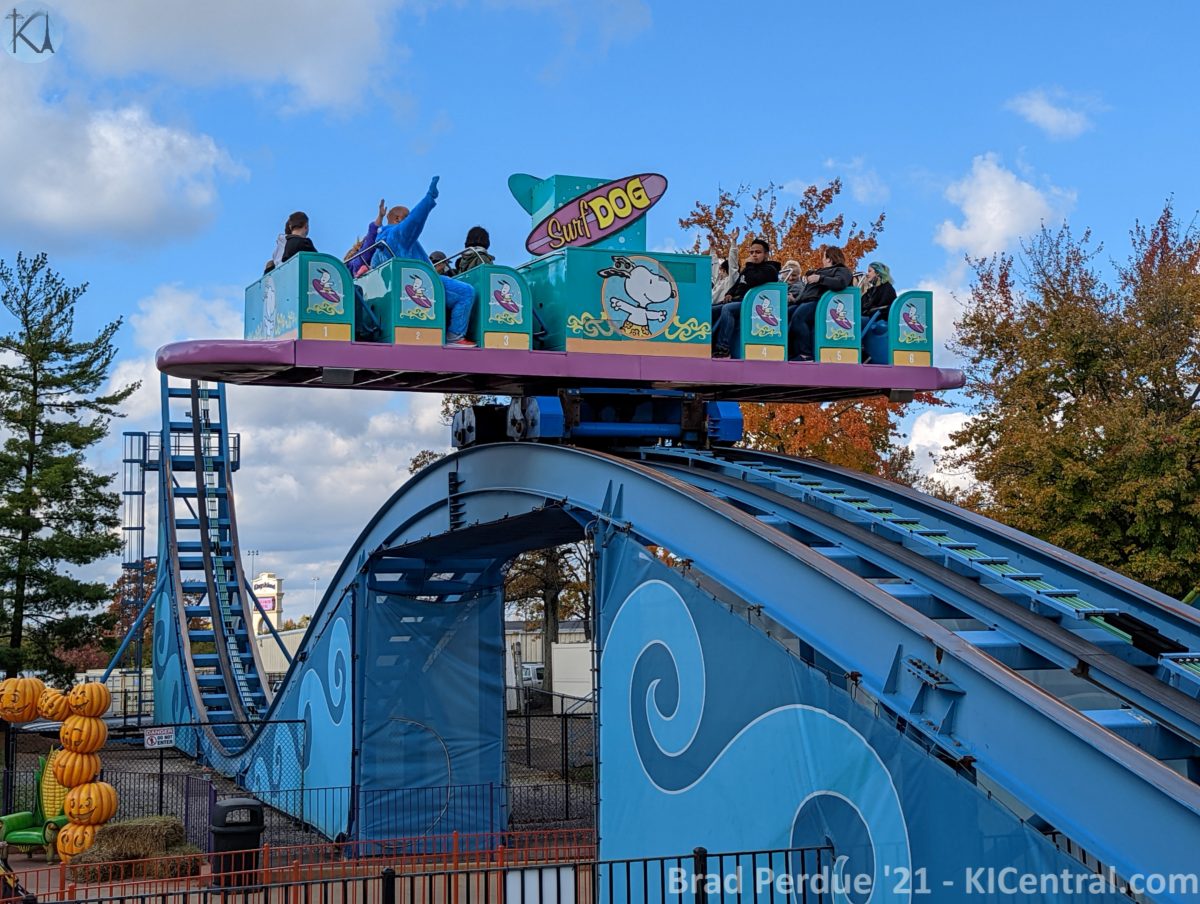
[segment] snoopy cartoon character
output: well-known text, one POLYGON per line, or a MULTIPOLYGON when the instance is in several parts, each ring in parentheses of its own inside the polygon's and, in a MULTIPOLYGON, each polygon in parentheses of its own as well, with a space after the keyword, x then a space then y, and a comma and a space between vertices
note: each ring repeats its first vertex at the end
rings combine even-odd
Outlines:
POLYGON ((660 310, 649 310, 650 305, 668 302, 676 295, 675 287, 667 276, 655 272, 643 264, 635 264, 630 258, 623 256, 614 256, 612 265, 597 272, 600 277, 620 277, 623 281, 623 290, 628 300, 615 296, 608 298, 609 306, 615 311, 622 312, 628 315, 618 330, 627 338, 644 339, 652 337, 649 321, 663 322, 668 318, 668 312, 660 310))
POLYGON ((276 334, 276 292, 273 278, 269 277, 263 280, 263 294, 262 319, 259 331, 262 338, 273 338, 276 334))

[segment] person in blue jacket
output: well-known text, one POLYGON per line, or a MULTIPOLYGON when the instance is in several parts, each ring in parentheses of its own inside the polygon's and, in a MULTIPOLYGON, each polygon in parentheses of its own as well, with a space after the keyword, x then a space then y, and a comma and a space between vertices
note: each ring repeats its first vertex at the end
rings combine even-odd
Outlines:
MULTIPOLYGON (((377 241, 383 242, 396 258, 420 260, 432 265, 429 257, 421 245, 419 239, 427 218, 436 204, 439 177, 434 176, 425 196, 410 210, 401 206, 388 211, 387 224, 379 229, 377 241)), ((441 274, 447 305, 447 345, 470 347, 476 345, 465 337, 475 299, 475 290, 470 284, 441 274)), ((373 259, 372 266, 381 262, 373 259)), ((382 254, 381 250, 376 252, 376 257, 382 254)))

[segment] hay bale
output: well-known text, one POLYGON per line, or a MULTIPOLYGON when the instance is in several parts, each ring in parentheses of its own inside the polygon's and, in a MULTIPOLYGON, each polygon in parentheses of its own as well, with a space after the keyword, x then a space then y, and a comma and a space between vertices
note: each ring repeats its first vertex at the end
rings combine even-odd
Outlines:
POLYGON ((154 858, 135 862, 124 861, 114 862, 103 859, 103 853, 97 853, 95 845, 73 859, 68 868, 69 880, 81 884, 103 884, 132 879, 167 879, 191 877, 199 875, 207 861, 207 855, 194 845, 183 843, 169 848, 154 858))
POLYGON ((73 881, 87 883, 106 882, 132 878, 171 878, 196 875, 205 861, 199 848, 186 843, 186 832, 180 819, 173 817, 145 817, 105 824, 97 830, 95 844, 71 861, 70 870, 73 881))
POLYGON ((167 816, 152 816, 107 823, 98 829, 93 849, 102 848, 111 855, 104 858, 108 860, 139 859, 161 856, 171 847, 182 844, 186 841, 186 831, 180 818, 167 816))

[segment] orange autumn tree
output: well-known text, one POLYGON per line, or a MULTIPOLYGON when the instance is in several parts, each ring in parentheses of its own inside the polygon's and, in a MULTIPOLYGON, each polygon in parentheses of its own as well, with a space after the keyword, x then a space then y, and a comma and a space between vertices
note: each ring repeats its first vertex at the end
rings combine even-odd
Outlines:
MULTIPOLYGON (((809 185, 794 204, 781 205, 778 186, 772 183, 755 191, 744 185, 734 191, 720 190, 715 204, 697 202, 692 212, 680 220, 680 227, 698 232, 691 252, 726 258, 733 247, 737 247, 742 261, 753 238, 765 238, 776 261, 796 260, 804 270, 820 267, 820 247, 828 243, 843 248, 850 269, 862 269, 877 246, 885 217, 882 213, 865 228, 832 210, 843 186, 837 178, 824 187, 809 185)), ((915 481, 911 452, 894 441, 907 406, 878 397, 850 402, 795 404, 742 403, 745 431, 742 446, 759 450, 811 457, 907 483, 915 481)), ((930 394, 919 394, 918 402, 939 404, 930 394)))

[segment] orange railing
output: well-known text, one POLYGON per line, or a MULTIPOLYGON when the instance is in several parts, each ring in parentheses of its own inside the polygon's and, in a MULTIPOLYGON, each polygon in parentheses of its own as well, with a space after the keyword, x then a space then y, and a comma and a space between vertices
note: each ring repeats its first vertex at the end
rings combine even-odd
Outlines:
POLYGON ((92 864, 29 865, 17 854, 11 864, 22 885, 42 903, 184 893, 216 885, 281 885, 377 878, 386 867, 400 874, 499 869, 550 864, 577 864, 594 861, 597 852, 593 829, 578 829, 442 835, 391 839, 280 846, 265 845, 251 854, 199 854, 92 864))

